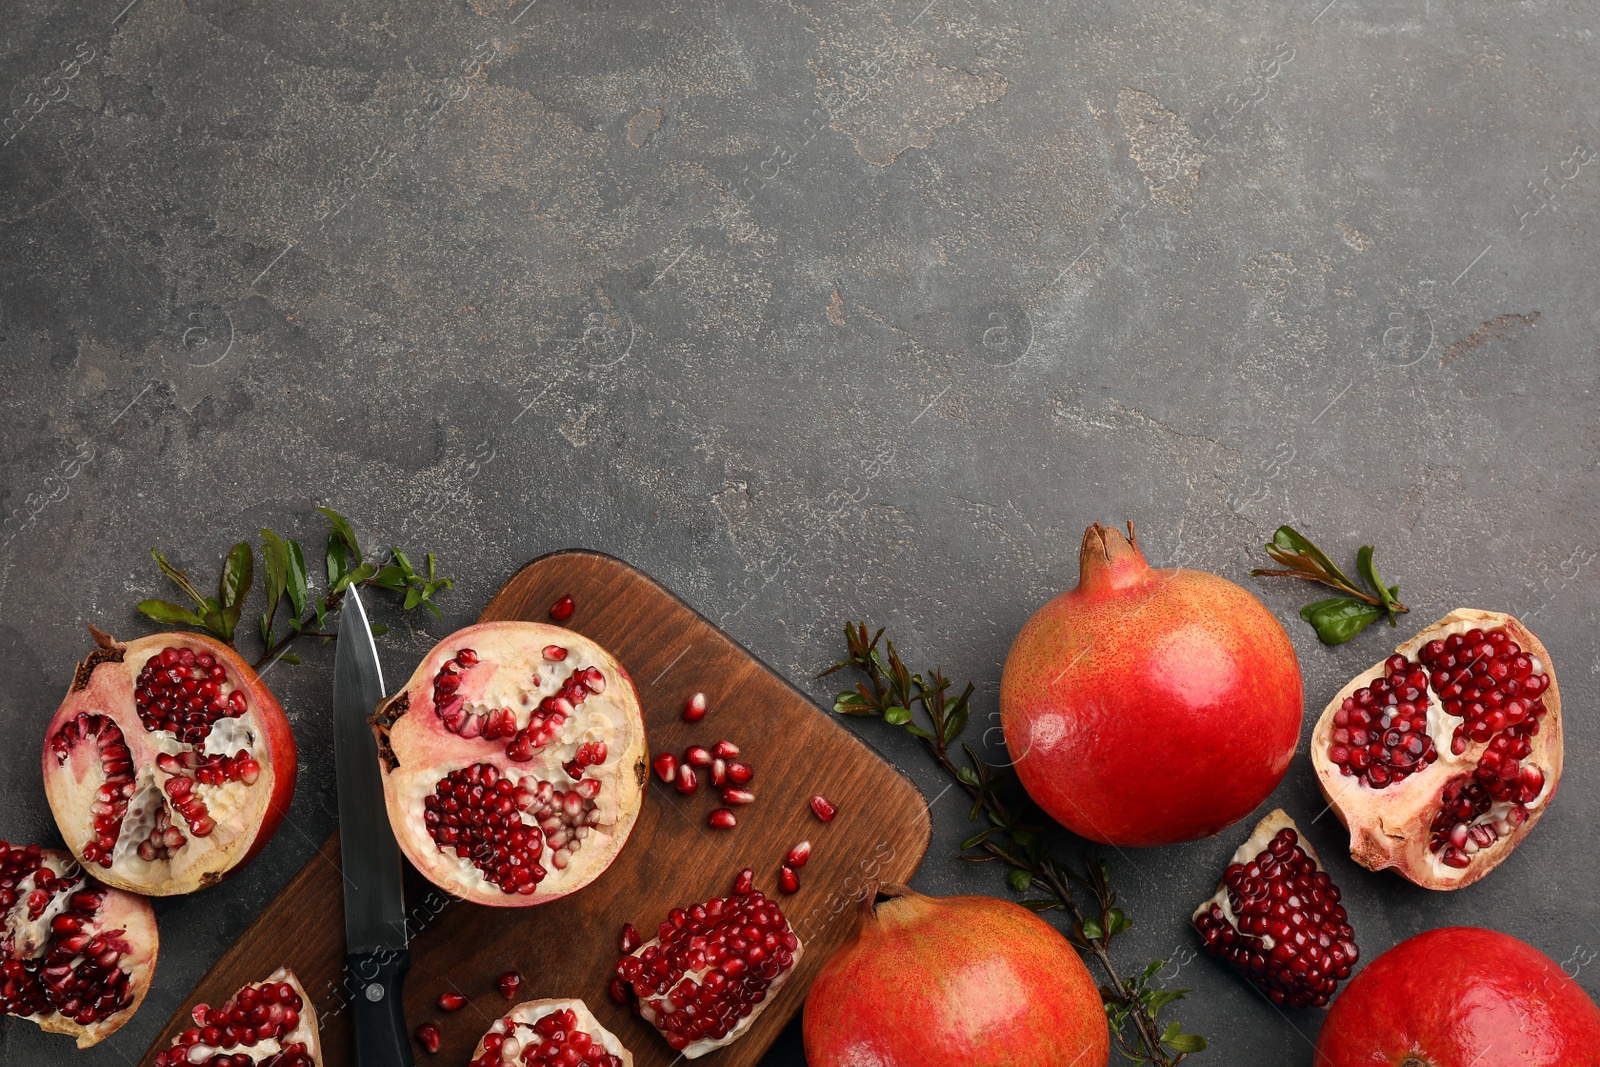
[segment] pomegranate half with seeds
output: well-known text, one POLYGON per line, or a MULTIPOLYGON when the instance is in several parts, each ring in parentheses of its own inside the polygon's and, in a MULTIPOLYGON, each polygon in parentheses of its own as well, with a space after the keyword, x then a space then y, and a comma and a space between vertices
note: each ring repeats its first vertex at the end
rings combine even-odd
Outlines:
POLYGON ((233 649, 198 633, 160 633, 123 644, 91 627, 98 647, 77 666, 68 694, 47 728, 43 754, 43 775, 48 802, 69 849, 100 882, 146 895, 181 895, 219 882, 248 863, 275 833, 292 800, 298 760, 291 728, 279 704, 254 671, 233 649))
POLYGON ((322 1067, 317 1012, 293 971, 280 967, 263 982, 246 985, 219 1008, 200 1003, 192 1009, 193 1026, 178 1034, 170 1048, 155 1055, 152 1067, 322 1067))
POLYGON ((607 869, 625 843, 638 817, 646 775, 644 726, 637 696, 627 672, 604 648, 577 633, 549 624, 511 621, 473 625, 450 636, 432 649, 403 689, 381 704, 374 715, 388 815, 402 851, 425 878, 458 897, 493 906, 529 906, 557 899, 587 885, 607 869))
POLYGON ((732 894, 686 908, 674 908, 658 926, 657 935, 618 960, 610 992, 615 1001, 632 1005, 642 1018, 656 1028, 671 1048, 691 1060, 733 1042, 745 1033, 786 982, 804 951, 778 904, 753 886, 753 872, 747 868, 737 876, 732 894))
POLYGON ((1096 523, 1088 528, 1080 550, 1080 584, 1043 605, 1024 625, 1009 651, 1001 681, 1000 706, 1005 743, 1026 791, 1049 815, 1083 838, 1120 846, 1155 846, 1210 836, 1254 811, 1281 781, 1298 743, 1303 714, 1301 674, 1293 646, 1275 616, 1247 590, 1218 576, 1187 568, 1151 569, 1132 537, 1096 523))
POLYGON ((1550 656, 1536 636, 1509 614, 1460 608, 1399 646, 1394 654, 1350 682, 1327 706, 1312 736, 1312 758, 1324 796, 1351 833, 1351 857, 1371 870, 1391 868, 1426 889, 1455 889, 1474 883, 1503 861, 1539 819, 1555 793, 1563 763, 1560 699, 1550 656))
POLYGON ((1291 1007, 1326 1006, 1341 981, 1348 979, 1359 954, 1340 892, 1324 869, 1310 844, 1282 809, 1271 812, 1234 854, 1214 896, 1197 907, 1191 922, 1204 939, 1206 951, 1232 965, 1276 1004, 1291 1007))
POLYGON ((138 1010, 153 979, 159 944, 155 918, 149 900, 99 884, 66 852, 0 842, 0 1014, 21 1016, 37 1023, 44 1031, 74 1035, 79 1048, 91 1047, 117 1030, 138 1010))
POLYGON ((1356 976, 1327 1013, 1316 1043, 1316 1063, 1322 1067, 1589 1067, 1600 1062, 1600 1010, 1582 987, 1554 960, 1515 937, 1487 929, 1455 927, 1429 931, 1408 939, 1379 956, 1356 976))
POLYGON ((633 1058, 621 1042, 600 1023, 582 1000, 544 999, 519 1003, 493 1024, 474 1050, 469 1067, 632 1067, 633 1058))

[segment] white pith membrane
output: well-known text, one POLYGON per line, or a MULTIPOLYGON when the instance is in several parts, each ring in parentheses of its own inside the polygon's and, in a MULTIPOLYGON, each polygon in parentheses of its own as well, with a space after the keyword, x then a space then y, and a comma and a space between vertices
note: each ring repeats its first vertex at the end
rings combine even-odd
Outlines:
POLYGON ((502 622, 473 625, 443 640, 421 663, 403 691, 381 705, 375 717, 388 813, 401 848, 421 873, 439 887, 479 903, 506 906, 538 905, 579 889, 603 873, 627 839, 637 819, 645 774, 643 720, 630 678, 609 652, 581 635, 557 626, 527 622, 502 622), (466 835, 461 845, 442 843, 450 817, 464 818, 458 798, 467 797, 469 813, 479 811, 472 790, 506 790, 495 824, 451 827, 466 835), (496 828, 522 838, 504 861, 485 857, 483 836, 496 828), (584 679, 592 683, 558 715, 549 715, 549 701, 559 701, 584 679), (472 860, 475 845, 481 862, 506 873, 506 889, 472 860), (513 883, 517 867, 529 869, 531 882, 513 883), (605 757, 598 763, 582 763, 603 744, 605 757), (452 676, 453 691, 441 690, 441 672, 452 676), (551 647, 566 653, 559 660, 545 657, 551 647))
POLYGON ((158 936, 153 910, 146 899, 98 884, 67 852, 10 846, 0 840, 0 1010, 34 1021, 45 1031, 75 1035, 79 1049, 88 1048, 116 1031, 137 1011, 149 987, 158 953, 158 936), (101 994, 89 1001, 85 984, 101 994))
POLYGON ((1404 779, 1379 788, 1368 785, 1331 758, 1337 716, 1345 701, 1387 674, 1388 658, 1354 678, 1329 703, 1315 728, 1310 746, 1322 793, 1351 835, 1351 856, 1371 871, 1393 867, 1409 880, 1428 888, 1452 890, 1474 883, 1503 861, 1540 818, 1556 791, 1563 764, 1563 737, 1559 691, 1548 651, 1536 637, 1510 614, 1459 608, 1396 648, 1395 652, 1430 676, 1425 689, 1427 733, 1438 758, 1404 779), (1452 831, 1467 862, 1464 867, 1445 862, 1452 846, 1433 848, 1431 827, 1448 791, 1473 783, 1479 760, 1506 730, 1483 741, 1469 741, 1462 753, 1453 752, 1453 740, 1464 719, 1445 713, 1429 667, 1418 661, 1418 654, 1428 643, 1475 631, 1503 630, 1532 662, 1532 674, 1543 675, 1546 683, 1537 697, 1546 709, 1537 719, 1537 732, 1525 738, 1532 752, 1518 763, 1543 775, 1539 792, 1525 802, 1492 798, 1487 810, 1467 820, 1465 839, 1459 826, 1452 831))
POLYGON ((318 1067, 322 1064, 316 1009, 292 969, 278 968, 264 981, 246 986, 260 994, 288 985, 299 1001, 285 1004, 275 995, 245 1009, 237 992, 226 1004, 214 1007, 199 1003, 192 1011, 195 1025, 178 1035, 168 1050, 157 1054, 154 1067, 205 1067, 225 1056, 231 1067, 318 1067), (227 1032, 229 1026, 272 1027, 271 1036, 251 1035, 252 1040, 231 1040, 227 1032), (233 1015, 236 1008, 247 1018, 226 1022, 214 1017, 219 1014, 233 1015), (290 1026, 286 1023, 290 1009, 298 1016, 290 1026))
POLYGON ((632 1067, 633 1057, 615 1035, 608 1031, 580 999, 544 999, 519 1003, 493 1024, 475 1049, 469 1067, 530 1067, 555 1061, 563 1067, 632 1067), (575 1044, 579 1059, 568 1065, 558 1057, 575 1044), (572 1012, 572 1026, 566 1027, 562 1012, 572 1012), (585 1034, 590 1041, 572 1040, 574 1033, 585 1034))
POLYGON ((103 882, 135 892, 158 895, 183 894, 218 881, 249 853, 272 799, 276 770, 254 690, 232 662, 217 654, 220 647, 188 634, 166 632, 122 646, 122 661, 104 660, 95 664, 84 687, 69 693, 47 731, 44 759, 46 793, 61 833, 76 857, 103 882), (224 702, 241 693, 245 711, 217 718, 197 743, 185 743, 172 729, 149 729, 136 710, 134 694, 141 671, 169 649, 211 656, 227 677, 219 686, 224 702), (115 826, 109 855, 99 846, 107 832, 97 819, 115 826))
POLYGON ((1296 1007, 1325 1005, 1332 998, 1337 982, 1348 978, 1358 955, 1340 893, 1328 877, 1313 847, 1286 813, 1278 808, 1265 817, 1232 857, 1215 894, 1196 908, 1191 922, 1204 938, 1207 952, 1231 963, 1275 1003, 1296 1007), (1291 861, 1302 868, 1308 861, 1311 871, 1284 871, 1282 865, 1291 861), (1270 857, 1274 870, 1262 871, 1263 857, 1270 857), (1279 938, 1288 930, 1282 949, 1279 938))
MULTIPOLYGON (((729 1044, 744 1034, 785 983, 803 956, 803 946, 776 902, 754 889, 741 893, 737 888, 733 894, 685 909, 675 907, 658 927, 658 934, 618 961, 612 998, 630 1001, 645 1021, 655 1027, 671 1048, 691 1060, 729 1044), (738 1003, 744 1014, 724 1020, 709 1033, 688 1040, 672 1029, 677 1018, 709 1020, 710 1013, 740 987, 744 993, 738 1003), (762 960, 750 963, 750 942, 744 935, 753 927, 762 931, 762 960), (777 925, 762 926, 749 920, 750 911, 776 912, 777 925), (693 1000, 697 1007, 693 1014, 683 1014, 684 1004, 693 1000), (627 977, 634 964, 637 960, 638 978, 627 977), (726 1027, 720 1038, 713 1030, 726 1027)), ((740 879, 747 882, 751 872, 745 870, 740 879)))

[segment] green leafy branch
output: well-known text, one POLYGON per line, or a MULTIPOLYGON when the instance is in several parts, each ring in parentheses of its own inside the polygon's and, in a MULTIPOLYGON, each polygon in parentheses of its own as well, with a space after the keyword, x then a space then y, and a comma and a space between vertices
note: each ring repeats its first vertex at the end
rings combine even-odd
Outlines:
MULTIPOLYGON (((317 508, 331 524, 325 553, 326 595, 312 592, 302 544, 264 528, 260 530, 266 607, 258 623, 263 652, 254 665, 258 668, 275 658, 297 665, 301 659, 287 648, 297 640, 310 637, 329 641, 337 636, 326 628, 327 615, 338 608, 348 588, 355 585, 372 586, 403 594, 403 610, 424 607, 441 617, 432 597, 453 586, 452 579, 437 575, 434 553, 425 554, 425 573, 418 572, 398 547, 375 559, 366 558, 348 519, 328 507, 317 508), (285 631, 278 633, 278 610, 286 605, 285 631)), ((235 543, 224 560, 216 597, 203 595, 186 571, 173 567, 158 549, 150 550, 161 571, 194 602, 194 609, 167 600, 145 599, 136 606, 140 612, 163 625, 181 625, 208 632, 233 647, 245 600, 253 586, 256 556, 249 542, 235 543)), ((387 627, 372 625, 374 635, 384 633, 387 627)))
POLYGON ((1306 605, 1299 613, 1303 620, 1311 623, 1324 643, 1332 646, 1347 641, 1378 619, 1387 617, 1391 626, 1396 626, 1396 614, 1408 612, 1409 608, 1397 601, 1400 586, 1386 586, 1375 567, 1372 546, 1361 546, 1357 556, 1357 571, 1365 585, 1365 589, 1348 577, 1321 549, 1290 526, 1284 525, 1275 530, 1272 542, 1266 545, 1267 554, 1288 569, 1253 569, 1252 576, 1281 576, 1299 578, 1327 586, 1343 594, 1306 605))
POLYGON ((1080 952, 1094 959, 1109 980, 1099 986, 1111 1030, 1123 1055, 1134 1063, 1171 1067, 1208 1046, 1204 1038, 1184 1031, 1178 1022, 1158 1023, 1157 1014, 1189 991, 1152 988, 1149 982, 1167 961, 1154 961, 1135 978, 1124 979, 1108 952, 1113 938, 1129 929, 1133 922, 1118 905, 1108 864, 1085 857, 1079 870, 1053 859, 1038 824, 1026 819, 1006 797, 1016 793, 1013 779, 982 759, 970 743, 959 743, 967 762, 959 765, 950 752, 969 722, 972 683, 952 698, 952 683, 937 666, 925 677, 908 671, 891 640, 878 647, 884 630, 871 634, 865 622, 845 626, 849 655, 817 677, 852 667, 865 677, 854 689, 838 694, 833 709, 840 714, 878 717, 917 736, 937 764, 958 781, 972 801, 968 821, 984 820, 988 825, 962 842, 962 858, 970 862, 1001 862, 1009 866, 1008 884, 1019 895, 1033 893, 1019 902, 1034 911, 1065 911, 1072 920, 1068 938, 1080 952))

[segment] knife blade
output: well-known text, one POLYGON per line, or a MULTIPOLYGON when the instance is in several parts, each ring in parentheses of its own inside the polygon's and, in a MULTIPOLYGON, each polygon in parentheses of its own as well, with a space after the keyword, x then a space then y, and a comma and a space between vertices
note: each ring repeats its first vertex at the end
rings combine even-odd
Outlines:
POLYGON ((356 988, 352 1003, 357 1067, 411 1067, 414 1063, 403 1013, 403 979, 410 962, 401 877, 400 853, 387 818, 376 741, 368 720, 385 694, 374 641, 357 588, 353 585, 346 589, 340 615, 334 674, 333 719, 345 913, 347 964, 356 988))

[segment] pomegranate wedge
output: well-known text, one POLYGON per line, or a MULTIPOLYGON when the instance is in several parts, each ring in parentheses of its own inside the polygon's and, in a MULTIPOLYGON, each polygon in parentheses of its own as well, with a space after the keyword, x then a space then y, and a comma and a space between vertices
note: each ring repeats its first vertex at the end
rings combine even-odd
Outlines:
POLYGON ((445 639, 428 654, 404 688, 381 705, 374 716, 389 818, 403 852, 427 879, 456 896, 492 906, 528 906, 557 899, 587 885, 607 869, 625 843, 637 819, 647 772, 643 721, 633 685, 625 670, 605 649, 575 632, 539 622, 496 622, 469 627, 445 639), (564 650, 558 660, 549 655, 552 647, 564 650))
POLYGON ((1392 868, 1426 889, 1456 889, 1473 883, 1501 864, 1547 809, 1559 783, 1563 761, 1561 702, 1549 653, 1536 637, 1511 615, 1460 608, 1399 646, 1394 654, 1350 682, 1326 707, 1312 736, 1312 758, 1323 794, 1351 834, 1351 857, 1370 870, 1392 868))
POLYGON ((219 1008, 200 1003, 191 1011, 195 1025, 179 1034, 169 1050, 156 1054, 152 1067, 322 1067, 317 1013, 293 971, 280 967, 263 982, 246 985, 219 1008))
POLYGON ((543 999, 519 1004, 494 1023, 477 1045, 468 1067, 632 1067, 632 1056, 619 1040, 596 1019, 582 1000, 543 999))

